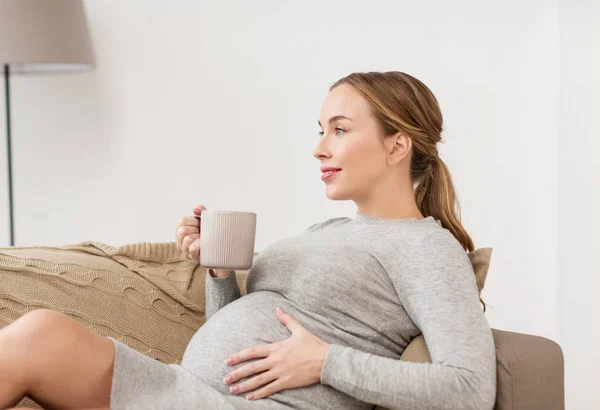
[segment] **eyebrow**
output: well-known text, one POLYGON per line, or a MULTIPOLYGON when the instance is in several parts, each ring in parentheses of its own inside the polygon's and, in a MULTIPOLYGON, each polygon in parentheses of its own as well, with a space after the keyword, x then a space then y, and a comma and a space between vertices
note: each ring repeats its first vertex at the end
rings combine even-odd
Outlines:
MULTIPOLYGON (((352 121, 352 119, 348 117, 342 115, 338 115, 330 118, 328 122, 330 124, 338 120, 345 119, 352 121)), ((319 119, 318 122, 319 126, 323 126, 322 125, 319 119)))

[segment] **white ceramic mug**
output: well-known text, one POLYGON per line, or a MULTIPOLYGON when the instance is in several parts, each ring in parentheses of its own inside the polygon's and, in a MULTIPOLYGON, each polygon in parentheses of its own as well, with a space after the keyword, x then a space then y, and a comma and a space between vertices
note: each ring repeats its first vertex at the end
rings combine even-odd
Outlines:
POLYGON ((207 268, 220 269, 246 270, 252 267, 255 241, 257 214, 249 212, 218 210, 203 210, 200 217, 200 265, 207 268))

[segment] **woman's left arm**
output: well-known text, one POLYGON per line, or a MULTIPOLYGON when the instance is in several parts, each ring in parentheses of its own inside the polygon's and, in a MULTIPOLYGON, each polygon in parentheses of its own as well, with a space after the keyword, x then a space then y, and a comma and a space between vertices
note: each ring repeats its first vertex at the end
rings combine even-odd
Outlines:
POLYGON ((400 260, 392 254, 380 261, 389 273, 400 300, 410 317, 423 334, 433 363, 411 363, 383 357, 334 344, 329 347, 322 369, 321 383, 329 385, 363 401, 395 409, 493 409, 496 392, 496 362, 494 342, 491 331, 481 307, 473 269, 468 257, 456 239, 447 231, 439 231, 425 238, 415 246, 400 260))

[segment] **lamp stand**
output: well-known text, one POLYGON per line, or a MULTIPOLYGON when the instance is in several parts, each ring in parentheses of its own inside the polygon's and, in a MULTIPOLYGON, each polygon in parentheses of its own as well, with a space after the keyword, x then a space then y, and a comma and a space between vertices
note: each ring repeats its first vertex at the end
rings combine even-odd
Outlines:
POLYGON ((12 173, 11 134, 11 123, 10 100, 10 66, 4 63, 5 96, 6 119, 7 145, 8 164, 9 200, 10 230, 10 246, 14 246, 14 221, 13 198, 12 173))

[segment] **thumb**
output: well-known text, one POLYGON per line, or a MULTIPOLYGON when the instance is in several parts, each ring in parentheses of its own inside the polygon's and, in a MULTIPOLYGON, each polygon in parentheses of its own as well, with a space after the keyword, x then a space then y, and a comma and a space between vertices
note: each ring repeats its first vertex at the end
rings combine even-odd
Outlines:
POLYGON ((296 319, 291 315, 283 311, 282 307, 277 307, 277 315, 280 321, 293 333, 304 330, 304 328, 297 319, 296 319))
POLYGON ((195 205, 197 206, 193 209, 194 213, 196 213, 200 214, 202 210, 207 210, 206 206, 199 204, 200 205, 195 205))

